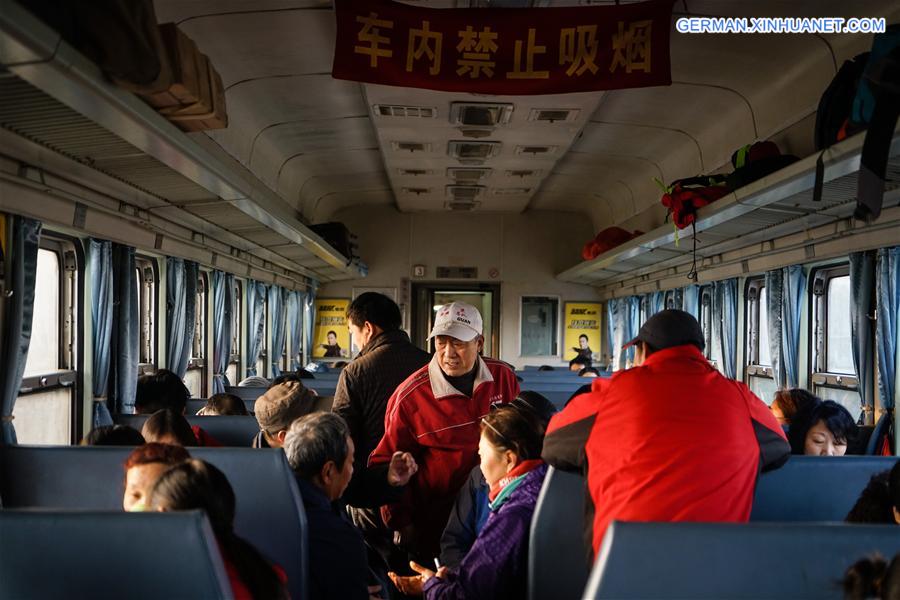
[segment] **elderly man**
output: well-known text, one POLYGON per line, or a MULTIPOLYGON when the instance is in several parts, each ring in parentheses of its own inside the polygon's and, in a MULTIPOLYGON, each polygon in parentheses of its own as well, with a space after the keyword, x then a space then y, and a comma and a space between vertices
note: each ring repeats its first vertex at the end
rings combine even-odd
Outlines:
MULTIPOLYGON (((293 422, 283 440, 286 457, 297 478, 307 517, 309 550, 309 598, 314 600, 341 599, 366 599, 379 592, 382 580, 369 569, 366 551, 362 536, 336 502, 343 494, 352 477, 354 449, 347 425, 342 418, 333 413, 317 412, 303 417, 293 422)), ((405 485, 415 471, 415 465, 403 460, 394 460, 387 476, 399 485, 405 485)))
POLYGON ((478 461, 479 422, 493 404, 510 402, 516 398, 519 388, 514 372, 503 362, 479 356, 483 348, 482 318, 477 309, 469 304, 455 302, 439 309, 430 338, 435 340, 435 353, 430 363, 414 373, 398 387, 388 402, 384 436, 370 457, 369 466, 388 463, 396 450, 410 452, 418 463, 418 474, 410 483, 401 501, 382 507, 382 515, 388 527, 398 532, 397 541, 421 561, 431 562, 439 553, 440 539, 458 492, 478 461))
POLYGON ((744 384, 724 377, 703 357, 704 340, 700 325, 691 314, 678 310, 665 310, 651 317, 627 346, 635 345, 635 367, 615 374, 610 380, 595 378, 591 392, 575 396, 551 421, 544 441, 543 458, 554 467, 586 473, 592 514, 591 546, 595 555, 612 520, 637 521, 748 521, 758 473, 784 464, 791 449, 771 411, 744 384))
POLYGON ((316 398, 312 391, 306 388, 298 381, 289 381, 270 387, 264 395, 257 399, 254 405, 254 412, 260 428, 259 434, 254 438, 253 447, 258 448, 279 448, 283 446, 285 437, 292 422, 298 418, 314 411, 316 404, 316 398))

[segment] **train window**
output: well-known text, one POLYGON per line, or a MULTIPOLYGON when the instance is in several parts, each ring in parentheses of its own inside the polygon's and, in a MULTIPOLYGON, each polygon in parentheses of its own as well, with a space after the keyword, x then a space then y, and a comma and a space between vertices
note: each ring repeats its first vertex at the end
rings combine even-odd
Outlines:
POLYGON ((259 355, 256 364, 256 374, 265 378, 267 371, 267 362, 270 332, 269 321, 270 316, 269 313, 268 292, 264 290, 263 295, 263 320, 264 326, 262 342, 259 355))
POLYGON ((669 290, 665 292, 664 305, 665 309, 675 309, 680 307, 676 306, 676 294, 675 290, 669 290))
POLYGON ((226 374, 229 382, 233 385, 237 385, 241 378, 239 375, 240 370, 242 331, 242 316, 243 298, 242 294, 243 288, 241 281, 235 280, 233 285, 232 306, 232 324, 230 357, 226 374))
POLYGON ((855 416, 861 413, 861 403, 853 361, 850 319, 851 312, 849 267, 844 265, 815 271, 813 275, 813 316, 814 320, 813 347, 814 354, 812 380, 814 393, 823 398, 835 400, 843 405, 855 416))
POLYGON ((68 444, 74 441, 80 429, 75 416, 77 412, 76 375, 76 354, 78 334, 77 306, 78 264, 74 245, 67 241, 53 239, 44 236, 38 251, 36 270, 35 298, 30 345, 20 391, 14 409, 15 424, 18 441, 23 444, 68 444))
POLYGON ((746 350, 747 362, 747 383, 751 390, 760 398, 769 403, 774 396, 777 386, 773 376, 769 343, 769 336, 766 287, 762 278, 756 278, 747 280, 745 299, 745 326, 747 346, 746 350))
POLYGON ((206 354, 208 311, 207 301, 208 285, 208 277, 206 272, 200 272, 198 276, 196 295, 195 323, 191 357, 185 377, 185 383, 190 391, 192 397, 206 397, 206 354))
POLYGON ((522 297, 521 304, 521 356, 559 356, 559 299, 554 297, 522 297))
POLYGON ((135 256, 135 282, 136 296, 138 300, 140 325, 139 368, 141 374, 154 372, 156 367, 156 338, 155 327, 157 320, 157 288, 158 276, 155 260, 147 257, 135 256))

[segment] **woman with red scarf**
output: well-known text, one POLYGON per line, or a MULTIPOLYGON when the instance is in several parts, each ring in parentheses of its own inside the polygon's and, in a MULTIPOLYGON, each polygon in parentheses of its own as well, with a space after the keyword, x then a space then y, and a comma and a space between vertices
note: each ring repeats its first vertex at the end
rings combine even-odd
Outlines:
POLYGON ((457 569, 449 570, 441 566, 436 572, 415 563, 410 564, 419 576, 401 577, 391 572, 390 577, 402 592, 409 595, 424 594, 426 600, 491 598, 497 599, 526 597, 527 553, 530 525, 535 506, 547 469, 540 457, 542 446, 542 427, 532 411, 522 409, 514 404, 507 404, 496 409, 482 419, 479 447, 480 467, 490 488, 490 515, 474 544, 457 569))

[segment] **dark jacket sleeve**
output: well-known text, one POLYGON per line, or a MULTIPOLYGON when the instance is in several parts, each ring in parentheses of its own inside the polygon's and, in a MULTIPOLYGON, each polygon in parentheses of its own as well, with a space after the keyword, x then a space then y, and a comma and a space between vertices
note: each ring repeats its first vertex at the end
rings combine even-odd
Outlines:
POLYGON ((791 453, 791 447, 787 440, 783 430, 767 405, 747 389, 745 394, 755 435, 760 449, 760 468, 762 472, 776 469, 782 466, 788 459, 791 453))
POLYGON ((457 567, 472 546, 477 536, 477 519, 478 513, 476 505, 479 499, 479 488, 482 484, 483 478, 480 467, 476 466, 459 492, 440 542, 441 551, 440 558, 442 565, 451 568, 457 567))
POLYGON ((584 474, 587 468, 585 446, 596 420, 596 410, 597 402, 593 394, 583 394, 572 399, 565 408, 551 419, 544 439, 542 457, 547 463, 561 470, 584 474))

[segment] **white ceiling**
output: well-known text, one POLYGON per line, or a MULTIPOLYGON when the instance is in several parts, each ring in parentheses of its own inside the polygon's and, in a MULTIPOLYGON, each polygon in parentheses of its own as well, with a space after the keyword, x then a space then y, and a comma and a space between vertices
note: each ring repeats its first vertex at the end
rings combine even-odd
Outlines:
MULTIPOLYGON (((448 118, 451 101, 513 102, 513 120, 484 139, 503 142, 500 154, 483 165, 493 169, 479 210, 514 211, 541 209, 577 211, 591 218, 596 229, 619 223, 648 229, 660 225, 664 216, 653 177, 666 181, 721 169, 738 146, 771 136, 796 152, 811 153, 812 119, 820 95, 843 60, 867 48, 871 38, 845 35, 691 35, 671 33, 672 86, 555 96, 490 97, 360 84, 330 78, 335 29, 331 3, 305 0, 155 0, 158 21, 175 21, 210 56, 226 87, 230 127, 207 135, 311 222, 325 221, 338 210, 359 205, 392 205, 404 211, 444 210, 447 167, 462 166, 447 155, 447 141, 463 138, 448 118), (396 104, 437 108, 435 119, 374 116, 373 105, 396 104), (532 108, 578 108, 579 118, 571 123, 537 123, 527 120, 532 108), (538 158, 514 153, 518 144, 557 145, 556 154, 538 158), (431 143, 428 152, 401 152, 391 149, 394 141, 431 143), (506 170, 540 169, 538 178, 508 177, 506 170), (528 194, 497 195, 493 188, 531 188, 528 194), (431 170, 427 176, 404 176, 399 169, 431 170), (405 193, 404 188, 425 188, 427 193, 405 193)), ((739 16, 888 16, 888 23, 900 18, 900 2, 891 0, 811 0, 677 0, 675 14, 739 16)), ((469 0, 416 1, 417 6, 469 6, 469 0)), ((542 0, 534 4, 561 6, 602 2, 542 0)))

